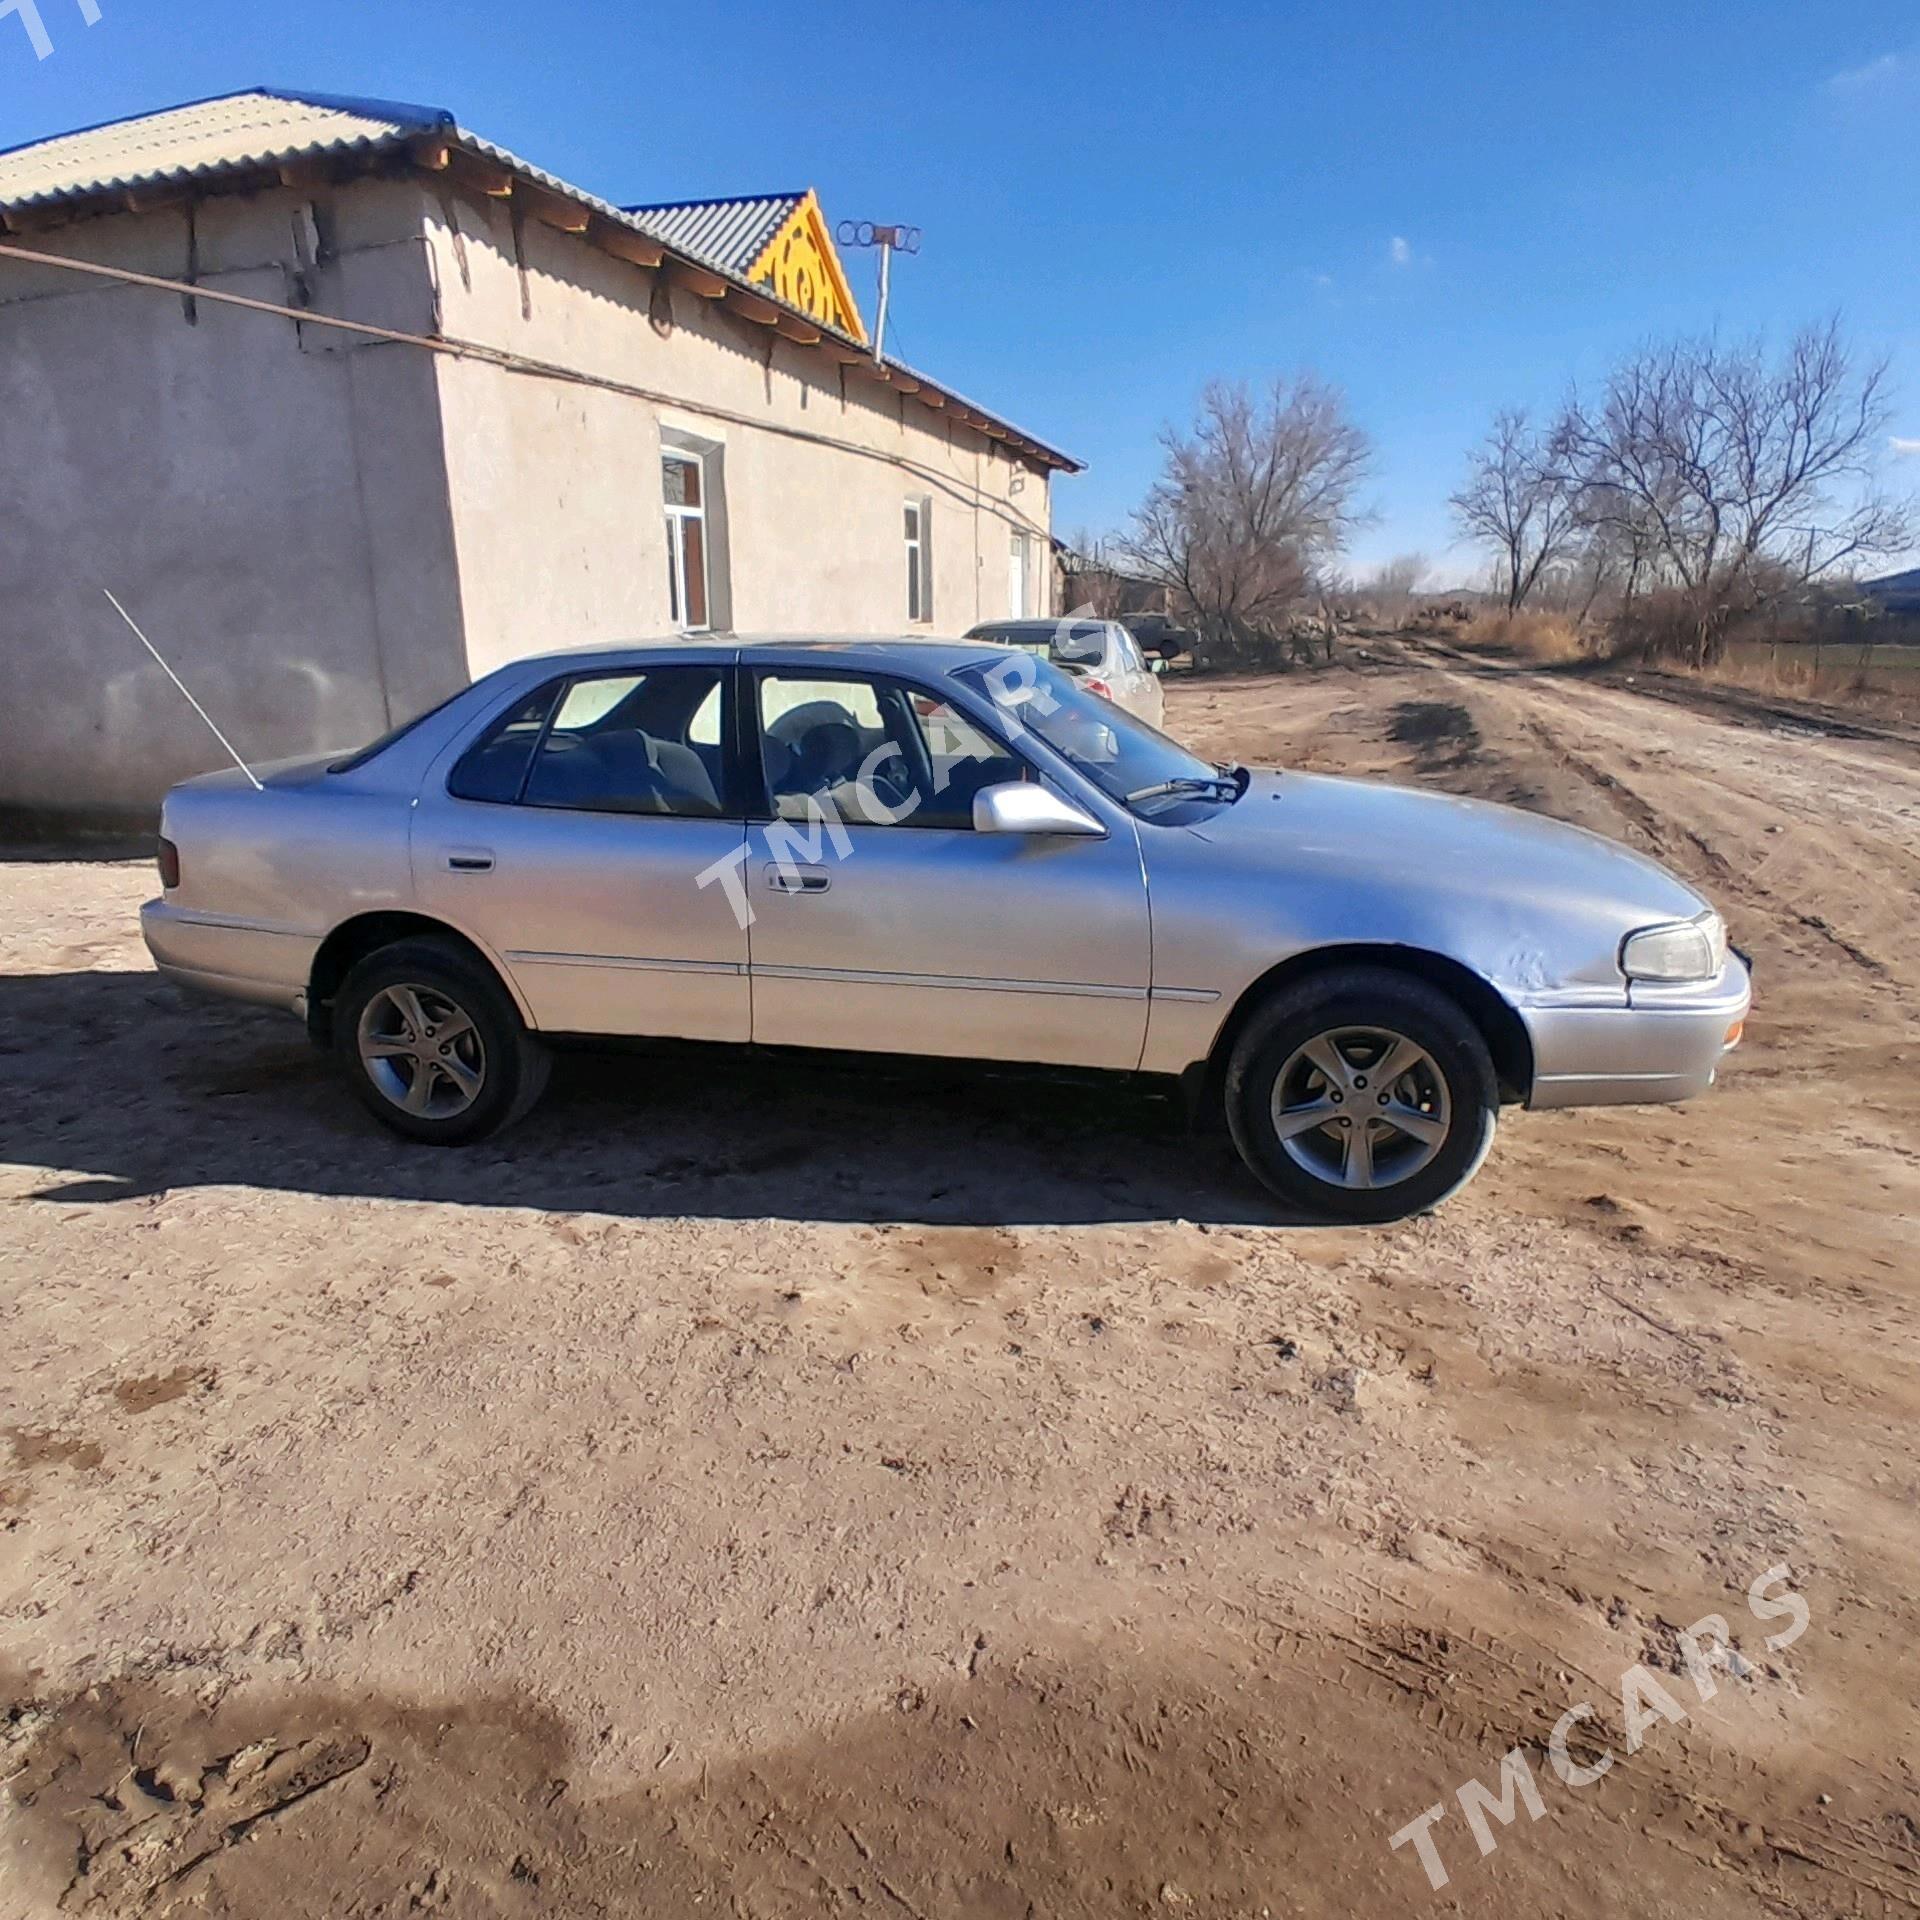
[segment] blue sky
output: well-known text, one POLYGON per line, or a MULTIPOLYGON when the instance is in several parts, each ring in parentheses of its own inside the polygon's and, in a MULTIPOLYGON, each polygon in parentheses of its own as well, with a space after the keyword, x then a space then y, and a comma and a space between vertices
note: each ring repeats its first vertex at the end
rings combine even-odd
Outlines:
MULTIPOLYGON (((1419 549, 1459 573, 1445 503, 1467 449, 1502 402, 1546 403, 1646 335, 1682 329, 1784 330, 1837 307, 1860 342, 1894 357, 1902 436, 1920 443, 1920 13, 1910 0, 1744 0, 1740 6, 1343 3, 1253 7, 900 5, 637 7, 608 0, 328 0, 100 0, 91 26, 79 0, 37 0, 54 52, 37 62, 19 17, 0 18, 0 144, 257 83, 425 101, 583 186, 627 202, 815 184, 830 216, 916 222, 925 248, 896 274, 896 350, 1090 463, 1055 495, 1059 529, 1117 526, 1154 475, 1160 426, 1187 416, 1205 379, 1314 368, 1343 386, 1380 451, 1371 497, 1381 520, 1355 550, 1356 565, 1419 549)), ((856 290, 869 299, 871 261, 853 257, 856 290)), ((1920 444, 1895 474, 1920 486, 1920 444)))

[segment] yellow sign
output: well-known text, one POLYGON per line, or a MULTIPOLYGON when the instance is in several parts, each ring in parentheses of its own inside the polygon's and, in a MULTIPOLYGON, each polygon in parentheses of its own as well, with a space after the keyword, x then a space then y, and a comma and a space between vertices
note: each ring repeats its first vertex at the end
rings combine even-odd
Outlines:
POLYGON ((780 299, 865 344, 868 335, 831 240, 816 195, 810 189, 749 270, 748 280, 770 286, 780 299))

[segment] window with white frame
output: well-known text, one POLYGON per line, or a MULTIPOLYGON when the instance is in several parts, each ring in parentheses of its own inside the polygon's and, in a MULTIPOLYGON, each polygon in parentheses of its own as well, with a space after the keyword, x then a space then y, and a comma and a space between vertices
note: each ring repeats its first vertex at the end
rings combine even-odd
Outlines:
POLYGON ((684 631, 706 631, 711 625, 708 533, 703 463, 697 454, 669 448, 662 453, 663 483, 671 616, 674 625, 684 631))
POLYGON ((923 497, 906 502, 904 510, 904 530, 907 577, 907 617, 910 622, 925 623, 932 621, 931 500, 923 497))
POLYGON ((1016 531, 1010 535, 1009 564, 1009 614, 1015 618, 1025 617, 1028 612, 1028 543, 1024 533, 1016 531))

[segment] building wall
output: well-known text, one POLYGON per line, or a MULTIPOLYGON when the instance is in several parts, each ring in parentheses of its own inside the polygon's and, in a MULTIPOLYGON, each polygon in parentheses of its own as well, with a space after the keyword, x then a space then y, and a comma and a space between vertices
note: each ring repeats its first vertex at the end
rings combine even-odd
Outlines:
POLYGON ((977 620, 1009 612, 1009 540, 1016 530, 1030 541, 1030 611, 1047 612, 1049 491, 1045 470, 1011 458, 996 443, 707 301, 668 284, 668 275, 612 258, 579 239, 527 219, 520 232, 521 272, 510 213, 499 202, 448 196, 432 214, 447 333, 670 396, 668 404, 448 358, 439 365, 453 521, 461 568, 469 662, 474 674, 531 651, 666 634, 671 630, 660 462, 663 435, 717 445, 724 475, 727 624, 739 632, 960 633, 977 620), (932 499, 932 620, 909 627, 903 509, 910 497, 932 499))
MULTIPOLYGON (((180 297, 12 261, 0 263, 0 647, 9 716, 0 726, 0 808, 71 816, 145 811, 174 780, 223 762, 218 744, 112 611, 100 589, 111 586, 244 754, 259 759, 361 742, 462 684, 465 660, 435 374, 430 355, 200 301, 190 323, 180 297)), ((287 191, 204 201, 194 213, 200 285, 294 305, 303 247, 324 243, 308 285, 316 309, 416 330, 431 328, 433 249, 425 230, 426 197, 414 183, 371 181, 312 198, 287 191)), ((187 214, 176 208, 89 220, 31 238, 35 247, 178 279, 189 270, 187 214)))
POLYGON ((104 600, 111 586, 244 754, 256 761, 358 744, 509 658, 671 630, 659 454, 664 441, 713 448, 725 481, 722 626, 745 632, 909 632, 903 516, 908 499, 931 500, 933 617, 916 630, 949 634, 1009 611, 1009 536, 1029 540, 1030 611, 1047 610, 1048 478, 984 437, 567 234, 527 220, 517 265, 511 216, 497 201, 441 194, 414 180, 362 179, 338 188, 217 198, 184 208, 94 218, 33 237, 37 248, 412 332, 444 332, 674 397, 664 404, 199 301, 190 321, 179 297, 14 261, 0 262, 0 648, 11 718, 0 730, 0 814, 121 817, 150 810, 170 783, 223 762, 218 744, 104 600))

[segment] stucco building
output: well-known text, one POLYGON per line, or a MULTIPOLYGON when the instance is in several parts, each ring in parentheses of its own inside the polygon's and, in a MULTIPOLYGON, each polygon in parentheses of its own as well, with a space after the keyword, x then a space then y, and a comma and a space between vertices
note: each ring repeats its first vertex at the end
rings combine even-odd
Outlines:
POLYGON ((148 809, 168 783, 219 758, 204 728, 114 614, 101 588, 119 595, 245 754, 261 760, 367 738, 505 660, 534 651, 681 631, 960 632, 979 618, 1049 611, 1050 478, 1072 460, 893 357, 878 357, 813 194, 621 209, 546 174, 429 108, 254 91, 0 153, 0 649, 9 695, 0 733, 0 810, 108 816, 148 809))

